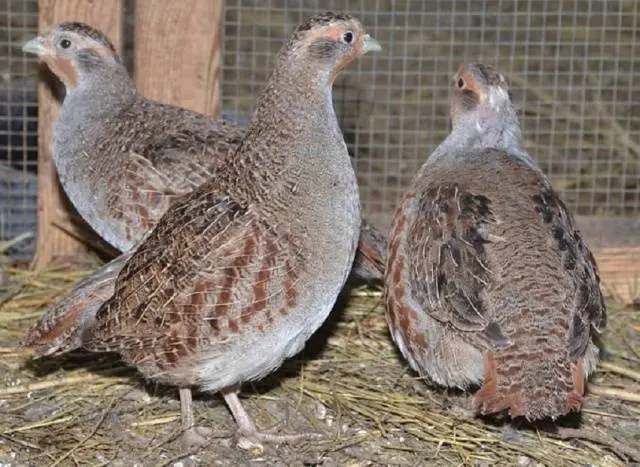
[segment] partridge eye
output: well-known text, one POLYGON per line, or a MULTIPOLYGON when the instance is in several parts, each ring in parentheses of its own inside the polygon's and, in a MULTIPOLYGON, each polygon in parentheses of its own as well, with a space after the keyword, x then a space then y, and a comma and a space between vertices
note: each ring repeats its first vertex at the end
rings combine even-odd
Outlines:
POLYGON ((460 79, 457 82, 457 84, 458 88, 462 89, 465 85, 465 83, 463 79, 462 78, 458 78, 460 79))
POLYGON ((64 49, 68 49, 71 45, 71 41, 67 39, 62 39, 60 42, 60 47, 64 49))
POLYGON ((351 43, 353 39, 353 33, 350 31, 348 31, 343 34, 343 39, 345 43, 351 43))

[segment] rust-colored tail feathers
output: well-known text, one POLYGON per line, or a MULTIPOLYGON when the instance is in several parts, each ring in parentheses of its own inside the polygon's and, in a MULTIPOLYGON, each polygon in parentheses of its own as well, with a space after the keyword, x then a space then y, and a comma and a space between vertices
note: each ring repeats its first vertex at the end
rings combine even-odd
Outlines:
POLYGON ((353 275, 367 282, 382 281, 384 273, 384 267, 386 259, 386 236, 370 224, 363 219, 361 228, 358 249, 354 263, 353 270, 353 275))
POLYGON ((484 383, 474 396, 474 407, 483 415, 507 410, 511 417, 523 416, 530 420, 545 418, 555 419, 581 407, 583 400, 585 381, 585 373, 582 358, 575 364, 542 359, 524 366, 509 366, 514 360, 501 358, 489 351, 484 354, 484 383))
POLYGON ((36 357, 60 354, 74 350, 80 347, 82 343, 82 334, 92 323, 96 313, 100 307, 113 293, 116 278, 131 254, 123 254, 105 265, 97 271, 77 284, 72 291, 56 304, 48 309, 29 331, 21 343, 23 347, 30 348, 36 357))

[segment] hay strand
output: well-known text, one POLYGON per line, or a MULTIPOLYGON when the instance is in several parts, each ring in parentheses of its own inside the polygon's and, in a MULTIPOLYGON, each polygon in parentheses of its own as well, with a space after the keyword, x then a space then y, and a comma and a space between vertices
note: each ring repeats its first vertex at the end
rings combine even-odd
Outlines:
POLYGON ((600 362, 598 366, 600 370, 612 372, 635 380, 640 382, 640 372, 632 370, 632 369, 618 365, 608 362, 600 362))
MULTIPOLYGON (((580 429, 548 432, 529 427, 515 427, 478 418, 468 409, 468 395, 433 388, 410 372, 390 341, 383 313, 380 290, 355 288, 345 309, 319 340, 308 345, 315 355, 291 362, 242 399, 259 427, 279 426, 278 430, 323 432, 326 438, 296 446, 282 446, 270 453, 245 453, 228 440, 236 430, 228 410, 217 397, 203 396, 194 400, 199 423, 217 429, 210 446, 197 454, 206 466, 221 458, 229 458, 233 465, 247 464, 251 458, 269 464, 322 463, 325 457, 340 465, 368 462, 372 465, 414 465, 448 463, 471 465, 513 464, 526 461, 548 465, 601 465, 605 456, 609 466, 636 460, 637 453, 630 427, 640 414, 638 380, 640 361, 632 349, 639 348, 638 335, 629 329, 640 325, 637 312, 612 304, 606 343, 609 360, 600 363, 595 384, 589 384, 580 429)), ((16 455, 19 464, 51 465, 98 464, 120 461, 145 465, 169 465, 182 459, 178 438, 181 431, 179 405, 174 388, 146 387, 137 373, 106 356, 55 360, 41 359, 25 365, 29 352, 12 346, 45 308, 90 271, 57 269, 39 273, 18 269, 10 271, 15 293, 0 309, 0 356, 4 387, 0 386, 0 436, 16 455)))
POLYGON ((588 386, 590 394, 601 396, 610 397, 623 401, 634 402, 640 403, 640 388, 633 388, 636 390, 627 390, 609 387, 604 387, 592 384, 588 386))

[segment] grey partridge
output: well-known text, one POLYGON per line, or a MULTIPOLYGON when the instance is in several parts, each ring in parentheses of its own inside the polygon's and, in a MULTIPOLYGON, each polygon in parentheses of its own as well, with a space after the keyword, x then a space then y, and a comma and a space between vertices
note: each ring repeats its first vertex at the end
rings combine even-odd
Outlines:
POLYGON ((191 440, 197 440, 191 404, 191 387, 221 392, 236 421, 242 437, 254 443, 286 441, 293 438, 258 432, 237 396, 240 384, 264 377, 302 349, 308 339, 326 319, 347 278, 355 256, 361 222, 357 182, 332 104, 332 85, 336 76, 349 64, 368 51, 380 50, 379 44, 365 32, 359 20, 347 15, 329 13, 318 15, 299 25, 278 54, 272 75, 259 98, 247 132, 236 153, 223 156, 208 182, 173 203, 126 263, 116 281, 114 295, 96 312, 95 321, 83 334, 83 347, 93 352, 116 352, 148 378, 179 387, 185 432, 191 440))
MULTIPOLYGON (((245 134, 245 130, 188 110, 149 100, 138 94, 128 73, 111 43, 105 35, 85 23, 65 22, 54 26, 48 34, 33 39, 23 46, 24 51, 37 54, 65 85, 66 93, 55 128, 53 156, 62 185, 79 213, 98 234, 119 250, 127 252, 148 233, 173 201, 209 179, 222 159, 234 152, 245 134)), ((37 356, 66 352, 80 345, 79 337, 101 304, 100 298, 112 296, 114 279, 124 261, 118 259, 81 283, 59 303, 45 312, 40 320, 30 329, 22 344, 33 348, 37 356), (83 316, 80 322, 70 318, 83 316)), ((380 232, 363 220, 362 244, 354 263, 353 275, 370 282, 381 279, 380 264, 386 240, 380 232)))
POLYGON ((599 353, 592 338, 606 326, 606 308, 599 284, 598 268, 571 215, 539 167, 523 147, 523 138, 507 78, 492 67, 480 64, 461 65, 452 82, 452 132, 427 159, 397 209, 389 236, 385 281, 387 319, 393 339, 413 369, 441 385, 465 389, 482 384, 473 399, 475 408, 484 415, 508 409, 510 416, 523 416, 530 420, 556 418, 581 407, 586 377, 594 370, 599 353))

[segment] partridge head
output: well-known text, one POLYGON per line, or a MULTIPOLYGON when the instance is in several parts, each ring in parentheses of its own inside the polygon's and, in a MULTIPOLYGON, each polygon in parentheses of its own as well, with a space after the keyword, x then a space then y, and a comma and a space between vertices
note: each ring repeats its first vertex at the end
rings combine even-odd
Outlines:
POLYGON ((126 88, 133 89, 133 84, 112 43, 101 33, 90 26, 79 22, 65 22, 55 25, 47 35, 34 38, 23 46, 23 51, 37 55, 63 83, 68 91, 95 80, 101 80, 103 85, 105 75, 119 75, 122 82, 117 81, 113 84, 119 84, 126 88))
POLYGON ((280 51, 273 73, 260 97, 246 135, 236 151, 214 170, 211 179, 174 203, 131 256, 117 277, 114 295, 96 312, 94 324, 83 334, 83 346, 90 351, 115 351, 149 378, 179 386, 185 431, 194 437, 190 387, 222 392, 243 437, 252 441, 288 441, 291 437, 258 433, 236 395, 240 384, 264 377, 302 349, 306 341, 325 320, 345 282, 355 256, 361 222, 356 179, 332 104, 331 85, 339 72, 367 51, 380 49, 378 44, 364 32, 361 23, 351 16, 330 13, 316 16, 299 26, 280 51))
POLYGON ((499 115, 504 112, 511 119, 512 117, 511 111, 514 107, 511 98, 512 94, 507 79, 503 74, 498 72, 492 67, 480 64, 473 64, 469 65, 463 64, 452 78, 452 94, 451 115, 453 127, 464 125, 460 120, 473 119, 478 120, 480 115, 499 115))
MULTIPOLYGON (((54 132, 53 158, 63 187, 81 216, 102 238, 123 252, 129 252, 159 220, 173 201, 211 178, 222 160, 233 155, 245 133, 243 129, 188 110, 147 99, 139 94, 114 47, 105 35, 88 25, 76 21, 56 24, 48 33, 28 41, 23 50, 38 55, 65 85, 66 94, 54 132)), ((89 319, 101 305, 100 298, 113 294, 113 282, 124 261, 117 261, 83 281, 64 299, 46 312, 30 331, 23 343, 40 355, 65 352, 79 346, 78 336, 93 320, 72 318, 82 316, 89 319)), ((380 280, 379 263, 385 244, 383 235, 363 220, 366 229, 354 268, 354 275, 369 281, 380 280)), ((376 45, 359 35, 360 31, 344 31, 345 37, 335 38, 345 50, 365 52, 376 45)), ((335 73, 355 57, 341 56, 325 42, 325 60, 344 60, 326 73, 335 73)), ((321 44, 312 53, 318 64, 323 54, 321 44)))
POLYGON ((522 135, 507 78, 493 67, 481 64, 462 64, 452 80, 452 132, 425 162, 396 213, 389 238, 385 282, 387 317, 392 337, 413 368, 438 384, 465 389, 482 384, 472 399, 480 413, 492 413, 507 409, 512 416, 523 416, 531 420, 549 417, 553 419, 581 407, 586 376, 594 370, 598 352, 591 337, 605 327, 606 314, 596 263, 575 225, 573 217, 522 144, 522 135))

